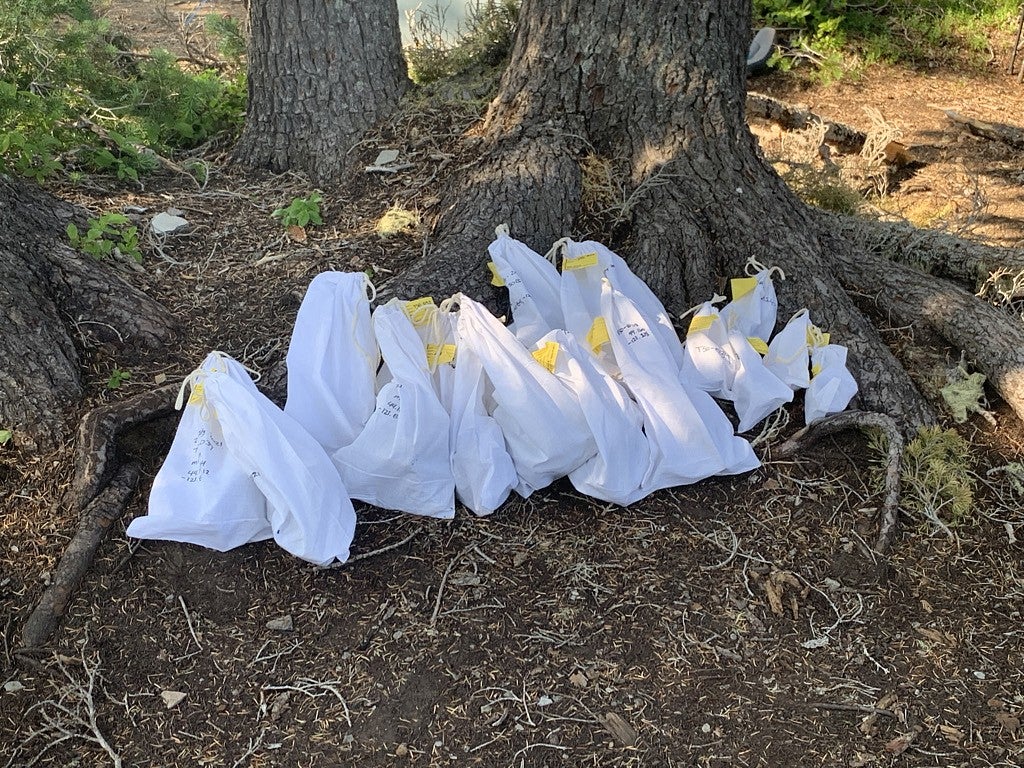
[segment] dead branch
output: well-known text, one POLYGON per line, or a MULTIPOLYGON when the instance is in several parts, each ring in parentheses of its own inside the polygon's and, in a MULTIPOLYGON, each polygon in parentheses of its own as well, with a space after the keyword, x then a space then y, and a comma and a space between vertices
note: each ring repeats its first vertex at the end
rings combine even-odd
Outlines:
POLYGON ((122 515, 128 499, 136 488, 140 475, 140 465, 134 461, 122 466, 109 484, 83 511, 78 530, 58 563, 51 583, 22 629, 22 644, 28 648, 38 647, 48 641, 65 612, 71 596, 80 584, 109 528, 122 515))
POLYGON ((795 105, 787 103, 761 93, 749 92, 746 99, 746 107, 747 115, 773 122, 789 130, 798 130, 807 128, 817 124, 824 124, 827 128, 823 141, 842 152, 853 154, 860 152, 867 138, 867 134, 850 126, 825 119, 814 113, 803 109, 795 105))
POLYGON ((824 418, 800 430, 784 443, 773 450, 773 457, 786 458, 795 455, 826 436, 850 429, 880 429, 886 438, 887 454, 884 488, 885 494, 880 516, 880 525, 874 548, 876 554, 885 555, 889 549, 898 524, 898 507, 900 491, 900 466, 904 448, 904 441, 898 425, 894 420, 885 414, 859 411, 846 411, 824 418))
POLYGON ((987 122, 961 115, 953 110, 943 109, 944 113, 949 120, 972 135, 987 139, 1004 143, 1017 149, 1024 149, 1024 129, 1006 124, 987 122))

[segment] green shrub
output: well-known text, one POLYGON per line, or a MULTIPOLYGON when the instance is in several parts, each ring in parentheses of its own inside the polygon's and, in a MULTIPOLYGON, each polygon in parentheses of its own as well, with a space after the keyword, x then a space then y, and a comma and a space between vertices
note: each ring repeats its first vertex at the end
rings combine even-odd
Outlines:
POLYGON ((405 50, 411 78, 421 85, 461 74, 475 68, 493 68, 503 63, 509 58, 518 23, 520 0, 474 0, 468 4, 466 18, 453 39, 447 31, 446 10, 438 1, 425 9, 419 8, 407 14, 411 43, 405 50))
POLYGON ((166 154, 196 146, 216 136, 239 131, 244 117, 245 85, 241 75, 230 77, 211 71, 194 72, 183 69, 172 55, 160 50, 141 58, 131 52, 131 40, 115 32, 107 21, 95 18, 88 0, 14 0, 0 7, 0 171, 43 179, 62 171, 108 174, 129 182, 157 166, 152 153, 166 154))
POLYGON ((279 219, 283 227, 297 226, 303 228, 311 224, 316 225, 323 225, 320 206, 323 198, 318 192, 314 192, 304 198, 294 198, 288 206, 276 209, 272 213, 272 217, 279 219))

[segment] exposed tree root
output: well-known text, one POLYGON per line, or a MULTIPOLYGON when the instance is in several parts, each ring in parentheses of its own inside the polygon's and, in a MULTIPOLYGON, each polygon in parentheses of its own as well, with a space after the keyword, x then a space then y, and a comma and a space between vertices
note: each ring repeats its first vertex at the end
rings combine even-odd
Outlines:
POLYGON ((800 430, 785 442, 771 451, 775 458, 787 458, 800 453, 826 436, 850 429, 880 429, 886 438, 887 454, 884 487, 884 498, 880 514, 879 530, 873 549, 878 555, 885 555, 889 550, 898 527, 898 507, 900 491, 900 466, 904 448, 904 440, 897 423, 886 414, 860 411, 845 411, 822 419, 800 430))
POLYGON ((956 348, 963 351, 987 377, 992 385, 1020 419, 1024 420, 1024 328, 1019 321, 997 308, 983 302, 970 293, 945 280, 925 275, 907 266, 891 262, 870 254, 853 255, 838 251, 835 255, 842 267, 841 278, 848 288, 872 298, 881 313, 888 313, 905 323, 922 324, 934 330, 956 348))
POLYGON ((845 153, 859 153, 868 138, 865 133, 847 125, 825 119, 813 113, 761 93, 749 92, 746 99, 746 111, 747 115, 773 122, 789 130, 801 130, 820 123, 828 127, 823 141, 845 153))
POLYGON ((81 582, 109 528, 122 515, 128 499, 134 491, 139 481, 140 469, 138 463, 132 462, 120 467, 110 483, 83 511, 78 530, 66 550, 56 568, 50 585, 22 629, 22 644, 29 648, 40 646, 47 642, 57 627, 67 608, 70 598, 81 582))
POLYGON ((512 235, 542 253, 557 239, 568 234, 579 209, 581 178, 579 164, 569 150, 566 137, 545 131, 535 135, 521 134, 501 142, 485 153, 483 159, 466 173, 463 182, 443 204, 443 210, 434 228, 437 238, 427 242, 428 254, 379 288, 377 297, 385 299, 398 295, 409 298, 430 294, 439 299, 459 290, 471 297, 492 304, 496 293, 489 283, 490 275, 485 266, 487 245, 494 239, 494 228, 501 223, 509 224, 512 235))
POLYGON ((174 411, 174 402, 178 387, 177 383, 162 386, 127 399, 93 409, 80 422, 74 478, 65 503, 80 511, 94 499, 109 476, 118 437, 126 430, 141 423, 171 415, 174 411))
POLYGON ((906 222, 890 221, 876 221, 821 212, 818 215, 822 230, 834 236, 834 242, 861 251, 868 251, 888 259, 917 267, 930 274, 948 278, 964 285, 971 290, 977 290, 996 269, 1007 269, 1013 272, 1024 271, 1024 250, 988 246, 939 231, 920 229, 906 222))

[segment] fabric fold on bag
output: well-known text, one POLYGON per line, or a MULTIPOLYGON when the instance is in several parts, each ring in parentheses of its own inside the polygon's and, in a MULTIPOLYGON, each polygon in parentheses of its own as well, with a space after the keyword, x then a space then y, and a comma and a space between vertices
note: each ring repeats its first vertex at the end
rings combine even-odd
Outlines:
POLYGON ((525 347, 530 347, 551 330, 562 328, 564 323, 560 302, 560 275, 551 262, 518 240, 511 237, 506 224, 496 228, 496 238, 488 247, 493 276, 492 284, 506 287, 509 294, 511 313, 513 321, 508 327, 525 347))
POLYGON ((372 287, 364 273, 325 272, 318 275, 311 281, 298 312, 287 355, 287 399, 284 410, 310 432, 327 451, 331 452, 352 443, 365 426, 375 406, 375 378, 380 356, 372 330, 367 289, 372 287))
POLYGON ((459 305, 458 346, 460 351, 468 348, 479 360, 493 389, 494 406, 490 414, 501 427, 508 452, 514 462, 519 480, 515 491, 525 497, 573 471, 595 454, 596 446, 578 402, 571 392, 521 344, 509 330, 482 305, 461 294, 456 294, 452 300, 459 305))
POLYGON ((454 479, 450 465, 449 414, 442 404, 432 381, 423 342, 413 323, 431 315, 432 300, 405 301, 394 299, 375 310, 372 316, 373 329, 383 358, 392 376, 377 394, 375 408, 363 430, 353 443, 334 452, 332 458, 352 497, 386 509, 445 519, 454 517, 454 479))

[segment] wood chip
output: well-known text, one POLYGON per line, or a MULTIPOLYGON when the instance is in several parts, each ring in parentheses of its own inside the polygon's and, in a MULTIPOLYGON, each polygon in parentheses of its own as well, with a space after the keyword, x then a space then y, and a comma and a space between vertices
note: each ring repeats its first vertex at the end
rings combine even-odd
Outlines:
POLYGON ((609 712, 602 716, 599 720, 602 726, 613 736, 617 743, 622 746, 631 747, 635 746, 638 733, 628 722, 619 715, 615 713, 609 712))

